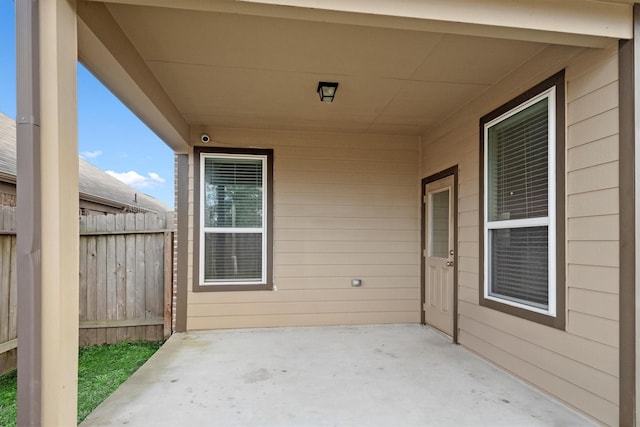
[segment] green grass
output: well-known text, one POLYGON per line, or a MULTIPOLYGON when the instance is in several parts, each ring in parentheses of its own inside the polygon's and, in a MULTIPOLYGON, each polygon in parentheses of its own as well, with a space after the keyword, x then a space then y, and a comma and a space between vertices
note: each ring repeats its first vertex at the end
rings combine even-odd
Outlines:
MULTIPOLYGON (((79 353, 78 382, 78 423, 85 419, 92 411, 128 378, 150 357, 154 354, 162 344, 158 342, 136 342, 80 348, 79 353)), ((16 386, 17 382, 16 371, 12 371, 0 377, 0 427, 14 427, 16 423, 16 386)))
POLYGON ((0 426, 15 426, 16 422, 16 394, 17 376, 15 370, 4 375, 0 376, 0 426))

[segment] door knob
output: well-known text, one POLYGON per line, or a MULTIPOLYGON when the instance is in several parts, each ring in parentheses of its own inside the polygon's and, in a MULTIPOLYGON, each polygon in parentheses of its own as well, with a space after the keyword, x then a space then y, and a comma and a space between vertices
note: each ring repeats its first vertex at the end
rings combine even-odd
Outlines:
POLYGON ((446 264, 446 266, 453 266, 454 263, 451 261, 447 261, 446 264))

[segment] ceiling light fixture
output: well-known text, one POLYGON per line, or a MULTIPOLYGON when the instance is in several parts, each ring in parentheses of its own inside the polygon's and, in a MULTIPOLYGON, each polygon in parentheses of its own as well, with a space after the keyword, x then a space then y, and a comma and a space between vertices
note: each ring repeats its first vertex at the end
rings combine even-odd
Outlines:
POLYGON ((322 102, 330 103, 333 102, 338 85, 338 82, 318 82, 317 92, 322 102))

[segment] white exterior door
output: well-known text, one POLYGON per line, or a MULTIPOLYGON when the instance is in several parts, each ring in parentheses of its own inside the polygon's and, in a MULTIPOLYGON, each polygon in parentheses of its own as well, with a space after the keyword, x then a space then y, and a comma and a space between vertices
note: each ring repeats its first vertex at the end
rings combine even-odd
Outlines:
POLYGON ((454 254, 453 229, 453 176, 449 176, 425 185, 425 248, 424 252, 425 260, 425 297, 424 310, 426 323, 453 337, 454 320, 453 299, 453 267, 454 254))

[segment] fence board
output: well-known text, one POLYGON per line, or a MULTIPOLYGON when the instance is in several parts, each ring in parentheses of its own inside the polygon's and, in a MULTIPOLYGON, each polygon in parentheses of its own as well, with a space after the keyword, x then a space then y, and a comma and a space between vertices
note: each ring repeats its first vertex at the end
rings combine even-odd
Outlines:
MULTIPOLYGON (((0 241, 0 301, 8 301, 9 299, 10 286, 9 282, 10 266, 10 236, 1 236, 0 241)), ((0 342, 8 341, 9 333, 9 304, 0 304, 0 342)))
MULTIPOLYGON (((106 283, 107 273, 107 253, 106 236, 97 236, 96 241, 97 277, 96 281, 97 285, 96 297, 97 301, 96 306, 96 319, 106 319, 107 315, 107 287, 106 283)), ((97 329, 97 342, 94 344, 106 344, 107 342, 105 329, 97 329)), ((96 229, 106 229, 106 215, 96 215, 97 222, 96 229)))
POLYGON ((12 339, 12 340, 4 342, 0 345, 0 353, 8 352, 9 351, 17 348, 17 339, 12 339))
MULTIPOLYGON (((125 235, 126 245, 126 311, 126 318, 136 318, 136 290, 135 286, 136 280, 136 252, 135 250, 136 236, 131 234, 125 235)), ((135 230, 135 224, 136 222, 134 213, 129 213, 125 215, 125 230, 135 230)), ((130 341, 136 339, 136 327, 129 327, 126 331, 126 340, 130 341)))
MULTIPOLYGON (((145 307, 146 298, 145 293, 146 288, 145 283, 145 249, 144 247, 145 235, 136 235, 135 240, 135 253, 136 267, 135 290, 135 312, 137 318, 146 318, 145 307)), ((135 216, 135 222, 136 230, 144 230, 145 226, 145 221, 144 214, 135 216)), ((136 339, 142 340, 146 340, 146 327, 136 327, 136 339)))
POLYGON ((1 208, 0 213, 0 328, 0 374, 15 368, 16 363, 17 327, 17 313, 16 242, 13 208, 1 208))
MULTIPOLYGON (((116 247, 116 320, 125 320, 126 318, 126 241, 124 235, 116 235, 115 239, 116 247)), ((125 217, 123 214, 115 215, 115 228, 116 232, 124 232, 125 228, 125 217)), ((118 342, 126 340, 127 330, 126 328, 118 328, 116 331, 116 338, 118 342)))
POLYGON ((17 264, 17 251, 16 247, 17 241, 16 236, 12 236, 10 248, 11 252, 11 259, 10 288, 8 304, 9 304, 9 339, 17 339, 17 264))
MULTIPOLYGON (((164 283, 161 267, 163 261, 161 244, 165 244, 161 234, 147 234, 145 237, 145 273, 146 280, 145 287, 145 306, 146 308, 145 317, 160 317, 162 312, 157 303, 162 301, 164 294, 164 283), (163 283, 162 287, 156 286, 156 283, 163 283)), ((153 214, 145 214, 145 228, 153 230, 162 228, 159 224, 161 222, 157 216, 153 214)), ((147 339, 157 340, 162 339, 156 326, 148 326, 146 332, 147 339)))
MULTIPOLYGON (((160 340, 171 332, 171 309, 173 266, 172 261, 173 215, 130 214, 85 216, 80 218, 79 267, 79 331, 80 345, 91 345, 129 340, 160 340)), ((0 374, 16 367, 17 322, 16 240, 13 208, 0 208, 0 374)))
MULTIPOLYGON (((88 299, 87 292, 87 265, 88 245, 87 239, 80 239, 79 244, 79 321, 82 322, 87 320, 87 303, 88 299)), ((89 343, 87 331, 81 330, 79 334, 79 342, 80 346, 84 346, 89 345, 89 343)), ((81 230, 86 227, 86 223, 85 218, 81 218, 80 225, 81 230)))
MULTIPOLYGON (((116 273, 117 269, 116 258, 116 244, 114 235, 105 235, 106 243, 106 317, 107 321, 111 321, 116 320, 117 305, 116 284, 116 273)), ((113 327, 106 329, 106 342, 110 344, 117 342, 116 331, 113 327)), ((106 227, 107 231, 115 231, 115 215, 106 215, 106 227)))
MULTIPOLYGON (((97 295, 98 291, 97 286, 97 240, 93 238, 87 240, 87 299, 86 320, 91 321, 97 320, 97 295)), ((96 345, 98 341, 97 329, 90 329, 86 331, 86 345, 96 345)), ((87 231, 95 231, 97 227, 97 220, 95 216, 91 215, 86 217, 86 227, 87 231)))
MULTIPOLYGON (((164 314, 163 337, 165 340, 171 335, 172 321, 173 291, 172 281, 173 279, 173 244, 172 234, 168 232, 164 232, 164 269, 163 273, 164 281, 164 314)), ((173 218, 168 216, 167 217, 167 223, 173 223, 173 218)))

